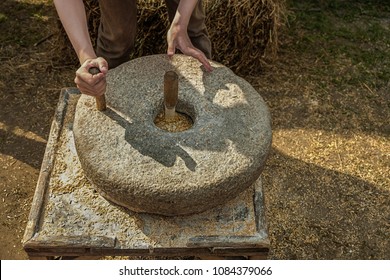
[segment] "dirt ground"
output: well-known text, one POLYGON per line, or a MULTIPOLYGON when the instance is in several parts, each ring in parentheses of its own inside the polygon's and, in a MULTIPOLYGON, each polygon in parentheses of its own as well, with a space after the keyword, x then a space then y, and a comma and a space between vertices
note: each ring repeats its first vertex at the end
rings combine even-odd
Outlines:
MULTIPOLYGON (((340 0, 321 1, 290 0, 286 23, 280 34, 281 42, 278 59, 262 69, 261 74, 244 76, 259 92, 270 107, 273 121, 273 140, 272 151, 263 174, 263 180, 271 246, 270 259, 390 259, 390 17, 390 5, 386 1, 340 0)), ((0 259, 26 259, 21 242, 26 224, 54 112, 61 88, 72 86, 75 67, 59 63, 55 52, 56 18, 49 0, 5 0, 0 2, 0 202, 0 259)))

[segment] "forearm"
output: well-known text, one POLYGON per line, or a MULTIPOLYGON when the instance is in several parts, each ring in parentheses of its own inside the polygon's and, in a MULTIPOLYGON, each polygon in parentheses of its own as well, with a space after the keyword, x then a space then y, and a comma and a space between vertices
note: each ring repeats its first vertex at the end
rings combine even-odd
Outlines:
POLYGON ((179 3, 175 16, 173 20, 172 24, 177 25, 181 27, 187 28, 190 19, 193 11, 198 1, 199 0, 181 0, 179 3))
POLYGON ((91 42, 88 30, 86 17, 84 5, 82 0, 54 0, 55 7, 66 32, 78 57, 81 64, 87 59, 96 57, 96 55, 91 42))

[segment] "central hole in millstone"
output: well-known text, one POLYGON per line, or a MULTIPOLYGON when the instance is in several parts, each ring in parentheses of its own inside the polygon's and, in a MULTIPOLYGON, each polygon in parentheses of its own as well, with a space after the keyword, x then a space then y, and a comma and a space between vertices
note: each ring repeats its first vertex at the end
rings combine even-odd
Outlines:
POLYGON ((180 106, 180 102, 178 96, 178 86, 179 78, 176 72, 171 70, 166 72, 164 76, 164 90, 163 97, 164 95, 163 104, 163 110, 159 112, 154 120, 155 125, 160 128, 167 131, 172 132, 180 132, 189 129, 193 124, 193 119, 189 115, 184 113, 187 110, 176 110, 177 106, 181 107, 180 106))
POLYGON ((192 119, 188 114, 179 112, 176 111, 173 117, 167 118, 165 116, 164 110, 161 110, 161 112, 157 114, 156 118, 154 120, 154 124, 161 129, 165 130, 169 132, 179 132, 187 130, 192 127, 193 123, 192 119))

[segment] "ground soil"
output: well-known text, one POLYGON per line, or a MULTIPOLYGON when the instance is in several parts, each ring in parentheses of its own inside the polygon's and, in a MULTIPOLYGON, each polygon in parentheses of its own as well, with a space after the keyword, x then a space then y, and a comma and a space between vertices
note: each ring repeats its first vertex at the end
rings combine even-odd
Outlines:
MULTIPOLYGON (((389 63, 390 6, 380 1, 301 1, 291 1, 287 15, 288 23, 281 31, 278 59, 267 65, 259 62, 260 73, 244 76, 258 91, 269 106, 273 121, 273 145, 263 176, 266 209, 271 245, 270 259, 390 259, 390 137, 389 63)), ((66 65, 57 50, 56 40, 57 24, 51 1, 4 0, 0 4, 0 57, 1 63, 0 88, 0 259, 27 259, 21 243, 42 161, 54 112, 61 88, 73 86, 74 65, 66 65)))

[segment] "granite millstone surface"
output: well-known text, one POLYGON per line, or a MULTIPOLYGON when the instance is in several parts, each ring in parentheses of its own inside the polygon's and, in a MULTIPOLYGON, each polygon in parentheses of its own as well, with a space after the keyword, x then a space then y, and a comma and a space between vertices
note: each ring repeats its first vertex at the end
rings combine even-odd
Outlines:
POLYGON ((225 202, 233 198, 253 184, 260 175, 270 149, 272 136, 269 110, 258 92, 248 83, 223 65, 213 62, 214 71, 210 73, 204 71, 197 60, 183 55, 175 55, 171 60, 165 55, 154 55, 133 60, 109 71, 107 78, 108 85, 106 93, 107 111, 97 111, 94 97, 82 95, 77 104, 73 129, 77 153, 86 176, 100 193, 109 200, 137 212, 145 212, 166 215, 180 215, 200 212, 225 202), (179 103, 176 110, 188 114, 195 121, 191 128, 182 132, 168 132, 155 126, 153 120, 162 109, 164 76, 165 72, 173 69, 179 76, 179 103))

